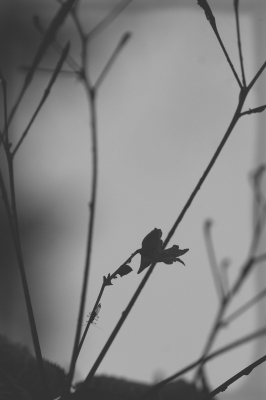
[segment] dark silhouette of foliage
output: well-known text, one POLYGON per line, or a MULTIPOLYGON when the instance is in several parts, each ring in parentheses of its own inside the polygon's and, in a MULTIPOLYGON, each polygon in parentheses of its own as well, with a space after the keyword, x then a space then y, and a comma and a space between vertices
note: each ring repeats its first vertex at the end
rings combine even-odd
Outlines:
MULTIPOLYGON (((0 399, 8 400, 13 398, 17 400, 22 399, 41 400, 45 398, 36 359, 31 354, 27 347, 10 342, 5 336, 0 335, 0 399)), ((48 361, 44 361, 44 367, 50 394, 54 398, 60 395, 63 387, 65 383, 66 375, 65 371, 57 365, 48 361)))

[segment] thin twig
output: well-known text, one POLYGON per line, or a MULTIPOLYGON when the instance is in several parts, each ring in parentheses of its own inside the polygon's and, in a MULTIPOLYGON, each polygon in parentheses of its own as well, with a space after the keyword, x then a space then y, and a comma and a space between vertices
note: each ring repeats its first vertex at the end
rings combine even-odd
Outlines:
POLYGON ((121 271, 122 267, 131 262, 132 258, 136 255, 140 253, 140 249, 138 249, 117 269, 115 271, 112 275, 108 274, 108 277, 103 277, 103 283, 95 303, 89 319, 88 321, 82 337, 78 346, 77 353, 76 352, 75 364, 76 362, 79 354, 90 326, 92 323, 94 318, 94 314, 97 307, 101 300, 104 290, 106 286, 112 285, 111 281, 116 278, 120 271, 121 271))
MULTIPOLYGON (((250 257, 244 264, 239 275, 236 280, 232 288, 228 293, 224 300, 219 306, 216 317, 208 338, 205 345, 202 355, 203 359, 208 354, 220 329, 224 326, 223 322, 223 318, 227 308, 235 295, 242 285, 247 276, 248 273, 251 269, 254 263, 263 261, 263 257, 258 259, 254 257, 250 257)), ((197 370, 194 379, 194 383, 198 380, 201 375, 202 368, 203 366, 203 362, 197 370)))
POLYGON ((54 70, 51 78, 45 90, 41 100, 37 107, 28 124, 26 128, 20 138, 12 153, 13 158, 26 136, 33 123, 42 107, 49 95, 53 85, 55 82, 61 70, 61 68, 66 58, 69 51, 70 46, 69 41, 64 48, 59 60, 54 70))
POLYGON ((122 315, 114 329, 96 360, 89 373, 81 386, 73 395, 73 399, 78 398, 80 394, 84 391, 93 377, 99 366, 114 340, 116 336, 123 324, 136 301, 138 297, 146 283, 154 268, 156 264, 152 264, 140 284, 126 308, 122 313, 122 315))
POLYGON ((224 136, 216 150, 207 167, 190 196, 182 210, 164 242, 163 247, 164 249, 169 242, 175 231, 179 225, 187 211, 201 187, 208 175, 215 163, 223 148, 226 143, 240 116, 241 111, 249 90, 243 88, 240 92, 239 101, 235 112, 227 130, 224 136))
POLYGON ((10 202, 9 200, 3 176, 0 169, 0 188, 8 219, 15 251, 20 273, 29 321, 37 363, 44 392, 46 399, 50 399, 50 395, 45 372, 37 330, 27 281, 24 264, 21 245, 16 203, 14 176, 13 161, 10 149, 10 144, 8 140, 7 102, 6 89, 6 82, 1 71, 0 70, 0 75, 4 96, 4 110, 5 132, 2 139, 8 167, 8 171, 10 195, 10 202))
POLYGON ((105 66, 103 70, 100 74, 95 83, 94 88, 97 89, 99 88, 105 77, 109 71, 120 52, 131 37, 131 33, 130 32, 126 32, 122 37, 119 42, 113 53, 105 66))
MULTIPOLYGON (((216 337, 220 329, 224 326, 223 319, 226 310, 232 299, 241 287, 252 267, 255 263, 264 261, 266 255, 262 255, 257 257, 252 257, 248 258, 244 265, 241 269, 241 271, 234 284, 232 288, 228 293, 224 300, 220 305, 212 328, 209 335, 202 353, 202 358, 206 357, 211 348, 216 337)), ((195 375, 194 382, 198 380, 201 375, 201 373, 203 366, 202 362, 197 370, 195 375)))
MULTIPOLYGON (((43 36, 44 36, 46 31, 42 25, 39 16, 34 15, 33 19, 34 27, 36 28, 37 32, 43 36)), ((69 54, 66 60, 66 62, 69 66, 71 68, 72 72, 77 73, 77 72, 80 68, 80 67, 73 57, 69 54)), ((61 54, 63 49, 63 45, 59 42, 57 38, 54 38, 54 39, 51 45, 57 53, 61 54)), ((37 69, 40 70, 40 67, 37 69)))
POLYGON ((41 380, 46 399, 51 399, 50 395, 41 351, 33 310, 27 280, 25 269, 20 238, 18 219, 16 201, 15 187, 14 178, 13 161, 11 153, 6 149, 10 187, 11 207, 11 211, 13 223, 11 226, 11 232, 13 232, 13 239, 15 251, 20 273, 26 305, 33 342, 36 358, 37 363, 39 370, 41 380))
POLYGON ((266 355, 265 355, 239 372, 229 379, 206 396, 201 400, 209 400, 221 392, 223 392, 232 384, 243 376, 245 375, 249 375, 256 367, 260 365, 266 361, 266 355))
POLYGON ((95 311, 100 302, 102 295, 106 286, 104 280, 100 290, 100 291, 94 306, 90 316, 83 334, 77 349, 75 361, 75 364, 77 360, 81 350, 83 344, 89 329, 89 328, 93 321, 95 316, 95 311))
POLYGON ((243 87, 241 82, 236 72, 232 62, 223 43, 218 31, 215 18, 209 5, 207 1, 208 0, 198 0, 198 5, 203 8, 204 11, 207 19, 209 22, 216 36, 223 51, 232 71, 237 81, 240 88, 240 89, 243 87))
MULTIPOLYGON (((8 142, 8 131, 7 112, 7 86, 6 81, 0 68, 0 77, 1 83, 3 90, 3 95, 4 113, 4 128, 3 137, 6 142, 8 142)), ((1 142, 0 144, 1 146, 1 142)))
POLYGON ((265 69, 266 67, 266 61, 265 61, 254 77, 251 81, 247 87, 248 90, 250 90, 254 85, 258 79, 259 77, 265 69))
POLYGON ((223 286, 219 269, 216 258, 213 244, 212 240, 211 231, 212 222, 211 220, 207 220, 204 225, 204 234, 207 251, 211 268, 212 274, 218 297, 218 300, 223 301, 224 301, 225 296, 225 292, 223 286))
POLYGON ((113 20, 117 18, 117 16, 134 0, 121 0, 118 5, 111 10, 107 15, 107 16, 102 19, 88 34, 88 38, 91 39, 100 32, 104 30, 113 20))
POLYGON ((243 58, 241 40, 240 30, 239 17, 239 0, 234 0, 234 7, 236 22, 237 36, 237 40, 239 53, 239 57, 241 69, 243 86, 246 87, 246 82, 244 68, 243 58))
POLYGON ((21 90, 8 118, 8 126, 11 122, 24 96, 33 78, 36 71, 48 48, 52 44, 57 33, 60 28, 77 0, 66 0, 61 6, 55 16, 52 20, 44 36, 42 41, 39 46, 29 70, 25 78, 24 83, 21 90))
POLYGON ((244 313, 249 309, 256 304, 266 296, 266 289, 264 289, 261 291, 255 296, 227 317, 221 322, 221 326, 226 326, 236 319, 244 313))
POLYGON ((0 168, 0 185, 1 195, 5 208, 9 224, 9 225, 13 239, 14 241, 15 234, 13 218, 12 213, 10 206, 8 197, 5 185, 4 179, 0 168))
MULTIPOLYGON (((78 317, 75 337, 71 360, 66 388, 66 393, 69 392, 75 370, 76 356, 80 342, 81 330, 84 313, 88 282, 92 245, 96 201, 98 174, 98 159, 97 136, 97 127, 96 100, 97 90, 92 87, 87 69, 88 47, 88 41, 91 37, 91 33, 87 35, 84 33, 83 28, 77 16, 75 8, 74 8, 71 13, 79 35, 81 43, 81 62, 80 77, 83 82, 88 99, 90 109, 91 121, 92 158, 92 183, 91 190, 90 211, 87 242, 85 266, 78 317)), ((132 0, 128 0, 123 2, 112 10, 97 26, 94 30, 94 34, 105 28, 132 0)))
POLYGON ((265 259, 266 255, 264 254, 257 256, 253 256, 258 246, 262 229, 265 224, 266 220, 266 212, 264 212, 262 220, 258 219, 258 220, 254 230, 253 236, 251 244, 250 256, 244 264, 240 271, 240 273, 235 282, 230 292, 230 296, 233 296, 238 292, 244 281, 250 273, 252 269, 256 263, 263 262, 265 259))
POLYGON ((186 373, 192 370, 199 365, 207 362, 223 354, 247 343, 257 338, 266 334, 266 327, 258 330, 237 340, 232 342, 227 345, 222 347, 205 357, 201 357, 192 363, 178 371, 178 372, 161 381, 155 385, 146 392, 141 399, 149 399, 153 395, 159 391, 166 385, 176 379, 179 378, 186 373))
POLYGON ((229 290, 230 290, 229 285, 228 268, 230 264, 229 260, 227 259, 223 259, 225 260, 222 260, 220 268, 221 273, 221 277, 224 290, 226 296, 228 296, 229 290))
POLYGON ((87 92, 89 99, 90 108, 91 114, 91 123, 92 145, 92 162, 93 166, 92 175, 92 179, 91 198, 89 206, 90 210, 89 219, 88 230, 87 245, 84 272, 81 295, 78 317, 75 338, 69 372, 68 375, 68 386, 67 390, 69 390, 74 374, 75 369, 76 357, 77 352, 80 341, 82 323, 84 315, 85 304, 87 292, 88 281, 90 264, 92 245, 93 232, 95 216, 96 196, 97 190, 98 168, 97 138, 96 117, 95 92, 88 88, 88 82, 86 81, 87 92))
POLYGON ((235 77, 237 81, 240 88, 242 88, 243 87, 239 78, 236 72, 232 62, 223 43, 221 38, 217 29, 214 31, 222 49, 228 62, 235 77))

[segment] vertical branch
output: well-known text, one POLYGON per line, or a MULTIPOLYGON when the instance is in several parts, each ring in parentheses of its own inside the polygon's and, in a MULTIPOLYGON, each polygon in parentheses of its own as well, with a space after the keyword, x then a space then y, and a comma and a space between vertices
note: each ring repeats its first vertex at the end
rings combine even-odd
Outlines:
POLYGON ((243 58, 241 40, 240 30, 239 17, 239 0, 234 0, 234 6, 236 22, 237 36, 237 40, 239 53, 239 57, 241 69, 242 79, 243 86, 246 87, 246 82, 244 68, 243 58))
POLYGON ((12 218, 13 224, 10 220, 11 230, 12 234, 14 243, 15 251, 20 273, 26 305, 29 321, 33 342, 36 358, 45 395, 45 398, 50 399, 51 397, 49 393, 48 385, 44 367, 44 365, 38 335, 30 296, 25 269, 20 238, 18 219, 17 212, 14 178, 13 162, 11 154, 8 148, 5 149, 7 158, 10 187, 11 207, 10 212, 8 206, 8 215, 12 218))
POLYGON ((89 205, 90 212, 89 221, 86 255, 82 288, 81 295, 78 318, 77 324, 74 344, 68 377, 68 384, 70 388, 70 386, 73 378, 77 356, 78 349, 80 341, 82 322, 84 317, 84 313, 88 282, 90 264, 92 249, 92 243, 94 226, 95 216, 96 197, 97 189, 98 167, 97 138, 96 109, 96 98, 94 90, 89 85, 88 80, 84 80, 85 86, 89 101, 91 118, 91 127, 92 149, 92 167, 93 169, 92 176, 91 199, 89 205))
MULTIPOLYGON (((7 112, 7 89, 6 91, 7 86, 6 81, 2 73, 1 68, 0 71, 0 81, 2 86, 3 94, 4 115, 4 132, 2 141, 3 140, 8 140, 8 131, 7 112)), ((0 147, 1 145, 1 140, 0 142, 0 147)))
MULTIPOLYGON (((91 120, 92 161, 92 175, 91 198, 89 205, 90 212, 85 263, 83 280, 79 311, 74 343, 69 371, 67 381, 66 392, 69 392, 70 386, 73 379, 77 357, 82 345, 80 341, 82 323, 84 315, 84 311, 87 291, 90 263, 92 248, 92 243, 94 227, 96 201, 98 174, 98 156, 97 133, 96 93, 99 87, 115 59, 130 37, 130 33, 126 33, 121 39, 114 53, 99 77, 94 86, 90 82, 89 74, 87 70, 88 47, 88 43, 92 36, 92 32, 89 34, 85 34, 84 30, 77 15, 77 11, 74 7, 71 12, 81 43, 81 68, 79 74, 85 88, 89 104, 91 120)), ((95 34, 106 27, 132 0, 124 0, 105 17, 97 26, 93 31, 93 34, 95 34)))
POLYGON ((221 302, 224 300, 225 296, 223 284, 220 273, 216 258, 211 235, 211 230, 212 222, 211 220, 207 220, 204 225, 204 233, 207 251, 211 268, 212 273, 214 282, 216 289, 219 301, 221 302))
POLYGON ((30 327, 36 358, 45 397, 47 399, 51 398, 46 377, 42 355, 37 330, 30 295, 27 280, 24 264, 21 244, 17 211, 16 200, 14 176, 13 159, 12 153, 10 151, 10 144, 8 138, 7 104, 6 86, 6 82, 1 71, 0 72, 0 77, 3 89, 4 101, 4 117, 5 129, 2 141, 7 161, 9 182, 10 198, 10 202, 9 200, 3 176, 0 169, 0 189, 5 207, 9 223, 16 256, 20 273, 25 300, 30 327))

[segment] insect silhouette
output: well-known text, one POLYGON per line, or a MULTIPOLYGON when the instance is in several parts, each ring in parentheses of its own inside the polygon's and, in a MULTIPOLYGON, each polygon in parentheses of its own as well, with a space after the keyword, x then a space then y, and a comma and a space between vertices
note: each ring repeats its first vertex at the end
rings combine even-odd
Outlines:
MULTIPOLYGON (((97 322, 99 318, 99 314, 101 309, 101 303, 99 303, 96 308, 95 311, 90 312, 89 315, 89 320, 91 320, 91 324, 92 324, 97 327, 97 328, 103 330, 97 326, 96 323, 97 322)), ((89 322, 88 320, 87 323, 89 322)))

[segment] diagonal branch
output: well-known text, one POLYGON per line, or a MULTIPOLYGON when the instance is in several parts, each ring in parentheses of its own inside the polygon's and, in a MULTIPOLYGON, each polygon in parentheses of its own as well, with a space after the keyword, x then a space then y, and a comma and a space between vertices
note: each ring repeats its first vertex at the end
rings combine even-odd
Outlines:
POLYGON ((153 386, 145 393, 143 397, 141 397, 142 400, 147 399, 151 399, 154 394, 158 392, 166 385, 174 380, 179 378, 186 373, 192 370, 199 365, 203 363, 206 363, 211 360, 223 354, 247 343, 257 338, 266 334, 266 326, 260 329, 237 340, 226 345, 211 353, 205 357, 201 357, 192 363, 178 371, 178 372, 161 381, 153 386))
POLYGON ((131 33, 130 32, 126 32, 122 37, 119 42, 113 53, 105 66, 97 79, 94 86, 95 89, 98 89, 102 82, 112 66, 120 52, 126 44, 130 38, 131 37, 131 33))
MULTIPOLYGON (((242 89, 239 98, 239 102, 230 124, 224 136, 215 152, 202 176, 190 196, 178 217, 173 226, 170 230, 163 244, 163 248, 165 249, 191 204, 201 187, 215 163, 230 135, 237 122, 240 117, 240 113, 249 90, 242 89)), ((151 274, 156 264, 155 262, 149 268, 146 274, 141 282, 123 313, 114 329, 103 348, 81 387, 77 391, 77 395, 83 391, 90 382, 102 361, 122 326, 135 303, 151 274)))
POLYGON ((201 400, 209 400, 221 392, 224 392, 228 387, 229 386, 245 375, 249 375, 253 370, 254 369, 266 361, 266 355, 265 355, 239 372, 229 379, 206 396, 201 400))
POLYGON ((88 33, 88 38, 90 39, 97 35, 97 34, 105 29, 113 20, 117 18, 117 16, 134 0, 123 0, 119 2, 117 6, 112 9, 102 20, 88 33))
POLYGON ((60 58, 56 66, 54 71, 46 89, 45 90, 41 100, 30 120, 26 128, 14 149, 12 153, 13 158, 15 154, 19 148, 26 136, 33 123, 42 107, 49 95, 53 85, 55 82, 61 70, 63 64, 68 54, 70 46, 69 41, 66 46, 64 48, 60 58))

